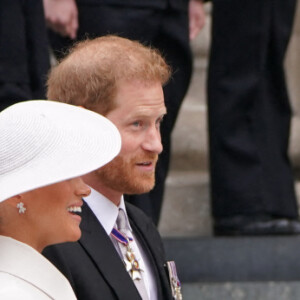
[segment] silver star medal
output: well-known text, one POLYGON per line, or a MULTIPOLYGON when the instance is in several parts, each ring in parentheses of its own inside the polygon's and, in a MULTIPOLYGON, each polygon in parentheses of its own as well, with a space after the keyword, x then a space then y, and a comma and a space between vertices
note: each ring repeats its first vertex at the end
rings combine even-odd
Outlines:
POLYGON ((141 269, 138 260, 137 260, 133 251, 129 245, 129 242, 127 246, 126 256, 124 259, 124 264, 127 271, 130 275, 133 281, 134 280, 140 280, 142 279, 141 274, 141 269))

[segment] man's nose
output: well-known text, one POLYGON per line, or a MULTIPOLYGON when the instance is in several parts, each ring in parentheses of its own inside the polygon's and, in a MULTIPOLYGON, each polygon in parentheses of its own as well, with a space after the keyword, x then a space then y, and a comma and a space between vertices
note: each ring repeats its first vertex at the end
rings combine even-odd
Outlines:
POLYGON ((154 153, 159 154, 162 152, 163 148, 161 141, 161 137, 160 132, 155 126, 155 128, 149 129, 145 136, 145 139, 143 143, 143 149, 154 153))

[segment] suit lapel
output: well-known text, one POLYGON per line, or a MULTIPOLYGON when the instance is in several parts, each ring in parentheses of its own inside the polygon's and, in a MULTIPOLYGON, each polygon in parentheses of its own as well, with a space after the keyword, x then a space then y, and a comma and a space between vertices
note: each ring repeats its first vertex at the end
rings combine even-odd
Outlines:
POLYGON ((102 226, 86 203, 85 203, 82 210, 82 221, 81 226, 82 232, 82 236, 79 242, 92 259, 102 275, 115 293, 116 293, 119 299, 141 299, 135 286, 129 275, 126 271, 122 262, 113 244, 102 226))

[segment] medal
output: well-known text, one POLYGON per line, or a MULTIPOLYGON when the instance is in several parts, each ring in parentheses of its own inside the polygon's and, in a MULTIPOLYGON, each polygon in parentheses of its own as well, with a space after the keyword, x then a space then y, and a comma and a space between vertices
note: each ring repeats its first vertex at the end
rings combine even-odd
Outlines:
POLYGON ((124 260, 125 267, 127 271, 130 275, 133 280, 141 280, 141 271, 139 263, 135 256, 135 255, 131 247, 130 248, 129 240, 127 246, 126 244, 127 249, 126 254, 124 260))
POLYGON ((119 231, 115 228, 113 228, 111 235, 119 242, 126 246, 126 253, 123 258, 123 260, 126 270, 129 274, 133 280, 140 280, 142 279, 141 274, 142 270, 138 261, 135 256, 135 254, 133 250, 130 245, 130 244, 133 240, 132 238, 128 238, 126 235, 119 231))
POLYGON ((181 285, 180 281, 177 274, 176 266, 174 261, 169 261, 165 264, 167 264, 168 271, 172 294, 174 300, 182 300, 181 285))

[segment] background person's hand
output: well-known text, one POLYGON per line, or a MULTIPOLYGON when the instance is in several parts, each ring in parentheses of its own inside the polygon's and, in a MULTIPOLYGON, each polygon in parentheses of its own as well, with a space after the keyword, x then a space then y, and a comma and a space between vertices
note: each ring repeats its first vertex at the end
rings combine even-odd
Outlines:
POLYGON ((62 36, 66 36, 72 39, 76 38, 78 26, 78 12, 75 0, 43 0, 44 6, 45 17, 47 25, 50 28, 54 31, 62 35, 62 36))
POLYGON ((196 38, 202 28, 204 27, 205 23, 205 14, 204 5, 202 0, 190 0, 189 3, 189 34, 190 40, 192 40, 196 38))

